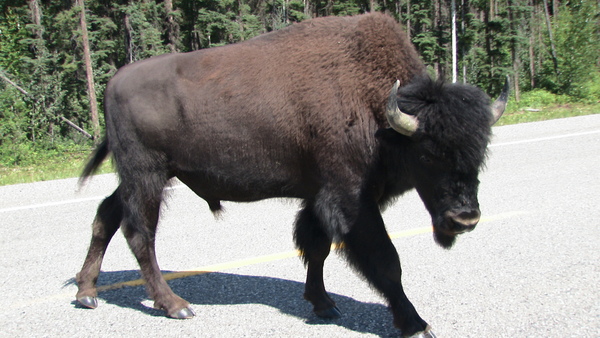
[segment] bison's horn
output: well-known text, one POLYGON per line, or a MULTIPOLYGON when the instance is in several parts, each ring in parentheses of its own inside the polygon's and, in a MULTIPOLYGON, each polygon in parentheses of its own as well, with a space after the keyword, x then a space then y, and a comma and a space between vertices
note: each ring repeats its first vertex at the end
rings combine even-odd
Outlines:
POLYGON ((413 135, 418 128, 418 119, 414 116, 404 113, 399 109, 397 102, 397 92, 399 87, 400 81, 398 80, 393 86, 389 96, 386 114, 389 123, 392 128, 399 133, 409 137, 413 135))
POLYGON ((493 118, 490 125, 495 124, 500 118, 505 110, 509 94, 509 90, 510 86, 509 76, 506 76, 506 79, 503 90, 497 100, 492 104, 492 108, 493 118))

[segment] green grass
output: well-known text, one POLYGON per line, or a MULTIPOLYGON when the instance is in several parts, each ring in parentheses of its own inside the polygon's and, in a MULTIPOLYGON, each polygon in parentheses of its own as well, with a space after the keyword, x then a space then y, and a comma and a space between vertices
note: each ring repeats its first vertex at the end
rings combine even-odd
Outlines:
POLYGON ((600 114, 600 103, 593 104, 562 104, 550 106, 535 106, 538 108, 520 107, 511 109, 510 107, 504 114, 501 119, 497 122, 496 126, 515 124, 528 122, 532 122, 556 119, 570 117, 595 114, 600 114))
POLYGON ((535 90, 523 93, 518 102, 511 96, 506 110, 502 118, 498 121, 497 125, 504 125, 555 119, 600 113, 600 92, 590 90, 588 97, 576 99, 570 96, 553 94, 547 91, 540 89, 535 90))
MULTIPOLYGON (((27 183, 75 177, 79 176, 91 152, 91 148, 89 151, 67 152, 40 159, 26 165, 0 165, 0 185, 7 185, 23 183, 27 183)), ((99 169, 98 173, 107 173, 112 172, 112 167, 110 161, 106 161, 99 169)))
MULTIPOLYGON (((49 155, 39 156, 35 159, 28 160, 26 165, 0 165, 0 185, 6 185, 59 179, 79 176, 91 152, 91 147, 74 151, 54 151, 49 155)), ((535 95, 531 97, 525 97, 518 103, 509 104, 506 112, 496 125, 505 125, 554 119, 583 115, 600 114, 600 101, 588 104, 558 102, 550 102, 542 95, 535 95)), ((106 161, 100 168, 98 173, 108 173, 113 171, 110 161, 106 161)))

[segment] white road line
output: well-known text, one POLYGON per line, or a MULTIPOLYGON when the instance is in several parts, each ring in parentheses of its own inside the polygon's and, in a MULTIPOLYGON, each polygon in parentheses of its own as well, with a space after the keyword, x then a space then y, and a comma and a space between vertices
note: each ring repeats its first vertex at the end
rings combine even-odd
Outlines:
POLYGON ((0 209, 0 213, 24 210, 56 206, 70 204, 85 202, 104 199, 107 196, 95 196, 93 197, 83 198, 67 200, 55 202, 51 202, 21 206, 6 208, 0 209))
MULTIPOLYGON (((102 200, 109 195, 103 195, 101 196, 96 196, 84 198, 73 199, 61 201, 35 204, 14 207, 4 208, 0 209, 0 213, 16 211, 27 210, 48 207, 59 206, 63 205, 81 203, 91 201, 97 201, 102 200)), ((165 189, 170 190, 181 188, 186 186, 184 185, 176 185, 178 186, 172 186, 165 189)))
POLYGON ((552 136, 540 138, 509 142, 497 143, 493 143, 488 146, 488 148, 492 147, 496 147, 512 145, 530 143, 545 141, 552 140, 567 138, 572 137, 582 136, 600 133, 600 130, 577 133, 568 134, 552 136))
MULTIPOLYGON (((0 213, 17 211, 26 210, 72 204, 104 199, 107 196, 95 196, 93 197, 67 200, 63 201, 42 203, 23 206, 12 207, 0 209, 0 213)), ((552 140, 574 137, 596 134, 600 134, 600 129, 595 131, 592 131, 552 136, 518 141, 497 143, 493 143, 488 146, 488 148, 505 146, 538 142, 552 140)), ((185 185, 178 185, 167 188, 168 189, 175 189, 183 187, 185 185)))

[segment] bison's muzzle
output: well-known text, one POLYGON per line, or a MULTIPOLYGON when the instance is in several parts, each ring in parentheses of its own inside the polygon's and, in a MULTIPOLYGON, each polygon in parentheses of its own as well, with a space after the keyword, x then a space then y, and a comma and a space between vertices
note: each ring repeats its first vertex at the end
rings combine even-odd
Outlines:
POLYGON ((457 235, 474 230, 479 221, 481 214, 479 208, 472 208, 462 207, 464 208, 455 209, 444 212, 441 217, 437 218, 434 222, 434 237, 437 243, 444 248, 448 249, 452 247, 455 241, 457 235))
POLYGON ((462 208, 457 210, 453 210, 445 212, 444 217, 446 219, 446 223, 449 229, 448 230, 453 234, 459 234, 472 231, 476 226, 480 219, 481 214, 479 210, 480 209, 462 208))

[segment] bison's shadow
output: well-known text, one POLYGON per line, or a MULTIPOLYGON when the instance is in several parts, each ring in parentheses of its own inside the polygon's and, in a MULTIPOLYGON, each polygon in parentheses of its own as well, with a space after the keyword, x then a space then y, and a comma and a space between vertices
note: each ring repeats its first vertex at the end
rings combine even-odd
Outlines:
MULTIPOLYGON (((220 273, 209 273, 172 280, 168 282, 174 292, 191 303, 193 308, 200 312, 203 305, 263 304, 278 309, 283 313, 300 318, 306 323, 312 325, 338 325, 357 332, 374 334, 382 337, 398 336, 398 331, 393 326, 391 313, 384 305, 360 302, 346 296, 335 294, 330 294, 341 310, 343 314, 341 318, 333 320, 324 320, 313 314, 311 304, 303 299, 304 284, 299 282, 276 278, 220 273)), ((144 286, 137 286, 105 291, 99 293, 98 297, 110 304, 133 309, 155 316, 164 316, 164 312, 146 306, 141 302, 148 298, 144 286)), ((98 281, 98 286, 139 278, 138 271, 120 271, 116 272, 102 272, 98 281)))

